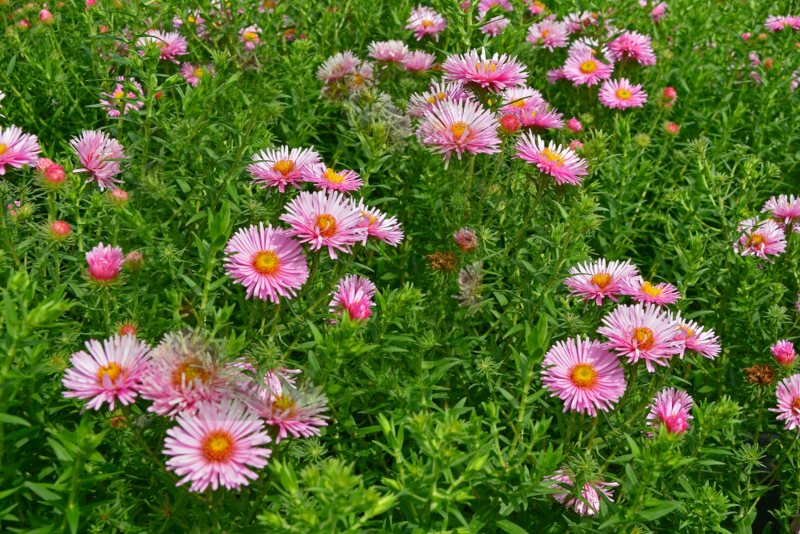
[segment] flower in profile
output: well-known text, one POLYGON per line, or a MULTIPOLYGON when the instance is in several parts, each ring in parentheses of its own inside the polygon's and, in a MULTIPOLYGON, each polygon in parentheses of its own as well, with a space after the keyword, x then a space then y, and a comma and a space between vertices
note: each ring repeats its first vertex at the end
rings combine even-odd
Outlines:
POLYGON ((378 61, 390 63, 402 63, 406 58, 409 53, 408 45, 399 40, 390 40, 388 41, 374 41, 369 44, 369 56, 378 61))
POLYGON ((685 392, 675 388, 667 388, 657 393, 650 406, 650 410, 647 416, 647 423, 656 431, 647 433, 652 437, 663 425, 669 434, 683 434, 689 427, 689 420, 693 419, 690 413, 693 406, 693 402, 692 397, 685 392))
POLYGON ((74 353, 70 360, 72 367, 66 370, 62 382, 65 389, 63 397, 87 400, 85 408, 97 410, 106 402, 110 410, 114 410, 117 401, 126 406, 135 402, 143 375, 148 366, 150 346, 132 336, 116 335, 103 341, 90 340, 85 343, 86 349, 74 353))
POLYGON ((642 107, 647 101, 647 95, 640 84, 631 84, 625 77, 618 80, 607 80, 603 82, 599 91, 599 101, 605 106, 612 109, 625 109, 642 107))
POLYGON ((791 342, 787 340, 780 340, 770 347, 770 351, 780 365, 787 367, 791 367, 796 358, 795 348, 791 342))
POLYGON ((562 48, 567 46, 569 33, 566 24, 552 19, 546 19, 539 22, 532 24, 529 28, 526 40, 536 46, 540 46, 552 51, 557 48, 562 48))
POLYGON ((575 487, 574 476, 564 469, 559 469, 555 474, 544 479, 553 482, 549 487, 560 491, 550 495, 557 501, 566 507, 572 509, 581 516, 589 516, 597 514, 600 508, 600 495, 603 495, 613 503, 612 492, 609 488, 615 487, 619 484, 596 480, 585 483, 581 489, 579 497, 574 495, 575 487))
POLYGON ((563 21, 567 24, 568 30, 572 33, 579 33, 591 26, 598 26, 598 14, 595 12, 584 11, 582 12, 577 12, 571 13, 564 17, 563 21))
POLYGON ((597 410, 608 411, 624 394, 626 387, 624 372, 617 356, 612 353, 598 341, 578 338, 557 342, 545 355, 542 364, 542 383, 552 396, 558 396, 564 403, 564 412, 569 410, 596 416, 597 410))
POLYGON ((187 83, 196 88, 205 76, 215 77, 215 69, 213 64, 201 65, 194 65, 190 63, 183 63, 181 67, 181 75, 187 83))
POLYGON ((478 239, 474 230, 468 227, 464 227, 453 233, 453 238, 459 248, 464 252, 472 252, 478 247, 478 239))
POLYGON ((373 237, 392 246, 397 246, 404 238, 402 227, 395 216, 389 216, 377 208, 368 207, 361 199, 354 209, 361 215, 360 227, 367 229, 362 242, 366 243, 368 237, 373 237))
POLYGON ((636 302, 652 303, 662 307, 674 303, 682 297, 676 287, 668 283, 660 283, 654 284, 649 281, 645 280, 640 276, 635 276, 628 280, 623 291, 626 294, 632 296, 636 302))
POLYGON ((583 127, 580 121, 576 118, 572 116, 566 123, 567 128, 573 133, 577 133, 581 131, 583 127))
POLYGON ((445 18, 441 16, 438 12, 426 6, 418 5, 416 8, 412 9, 405 28, 413 31, 415 37, 418 41, 428 35, 432 36, 438 43, 439 34, 445 29, 447 24, 445 18))
POLYGON ((479 52, 473 49, 464 54, 449 56, 442 66, 445 80, 477 85, 482 88, 494 92, 499 92, 507 88, 524 84, 528 75, 524 66, 514 57, 510 57, 505 54, 488 56, 484 48, 479 52))
POLYGON ((261 29, 256 25, 250 25, 240 30, 240 42, 242 43, 246 51, 253 51, 257 46, 261 45, 261 29))
POLYGON ((665 2, 661 2, 655 6, 652 10, 650 14, 651 20, 655 23, 657 23, 664 18, 667 14, 667 5, 665 2))
POLYGON ((656 64, 657 59, 651 44, 651 38, 634 31, 626 31, 610 42, 607 46, 611 57, 617 61, 630 60, 638 62, 641 65, 647 66, 656 64))
POLYGON ((795 232, 800 232, 800 198, 790 195, 781 195, 771 197, 764 205, 761 211, 770 214, 775 221, 783 230, 787 231, 790 229, 795 232))
POLYGON ((141 85, 133 78, 126 79, 122 76, 117 78, 117 83, 113 91, 100 93, 102 97, 100 101, 101 106, 105 109, 109 117, 115 118, 133 111, 143 108, 144 102, 142 98, 143 92, 141 85))
POLYGON ((430 111, 426 112, 417 132, 417 138, 424 144, 430 147, 436 152, 443 154, 445 161, 448 163, 454 152, 460 160, 463 153, 475 154, 484 153, 490 154, 499 152, 500 139, 497 132, 499 125, 494 114, 475 101, 465 100, 459 102, 444 100, 436 104, 430 111))
POLYGON ((786 16, 768 16, 764 25, 765 28, 771 32, 776 32, 781 31, 785 28, 790 27, 790 22, 786 16))
POLYGON ((292 299, 296 294, 296 290, 302 287, 308 278, 308 266, 301 244, 292 238, 289 231, 260 224, 241 229, 232 236, 226 247, 225 270, 235 283, 243 285, 246 289, 246 298, 255 298, 278 303, 281 297, 292 299))
POLYGON ((474 313, 481 302, 483 274, 481 261, 476 261, 464 267, 460 270, 458 280, 459 292, 452 297, 459 301, 459 306, 471 308, 470 313, 474 313))
POLYGON ((38 177, 39 175, 47 188, 58 189, 63 184, 66 179, 66 175, 62 166, 57 164, 48 158, 39 158, 36 165, 38 177))
POLYGON ((515 112, 536 109, 547 103, 542 95, 538 90, 525 86, 517 86, 506 89, 502 93, 502 104, 498 110, 505 112, 515 112))
POLYGON ((482 23, 482 17, 478 16, 479 28, 481 32, 491 37, 495 37, 501 34, 506 27, 510 24, 510 20, 508 18, 501 16, 496 16, 482 23))
POLYGON ((253 163, 248 166, 248 170, 253 177, 252 183, 268 187, 276 187, 283 194, 287 185, 299 189, 301 182, 314 181, 320 172, 324 172, 325 168, 318 153, 314 150, 309 148, 293 148, 283 145, 276 149, 268 149, 257 153, 252 156, 253 163))
POLYGON ((124 257, 122 250, 118 247, 106 246, 101 242, 85 255, 88 266, 88 274, 94 281, 102 284, 113 282, 117 277, 121 270, 124 257))
POLYGON ((601 305, 604 299, 608 298, 614 302, 618 301, 617 297, 625 294, 624 291, 630 279, 638 275, 638 270, 629 260, 608 262, 603 257, 593 262, 583 262, 571 268, 569 277, 565 280, 565 284, 570 290, 571 295, 579 297, 583 300, 594 300, 597 305, 601 305))
POLYGON ((713 329, 707 329, 694 321, 685 319, 678 313, 673 314, 669 313, 668 319, 678 325, 678 333, 675 339, 683 344, 683 349, 680 355, 681 359, 687 349, 699 354, 706 358, 713 360, 719 355, 721 348, 718 337, 713 329))
POLYGON ((743 256, 755 256, 766 260, 768 255, 780 255, 786 250, 786 239, 784 233, 781 229, 774 221, 770 220, 760 221, 754 217, 743 221, 739 224, 738 229, 740 236, 733 246, 734 250, 743 256))
POLYGON ((552 140, 547 146, 540 137, 530 132, 524 132, 516 142, 516 157, 536 166, 539 171, 550 176, 559 184, 580 185, 582 177, 588 175, 588 163, 577 155, 572 149, 556 145, 552 140))
POLYGON ((145 36, 141 37, 137 40, 137 45, 140 55, 144 55, 144 49, 150 47, 155 47, 159 49, 160 53, 160 59, 171 61, 174 63, 179 63, 178 57, 188 54, 188 44, 185 38, 177 32, 165 32, 158 30, 152 29, 145 32, 145 36))
POLYGON ((328 84, 335 82, 355 72, 356 68, 362 61, 349 50, 345 50, 330 57, 318 68, 316 77, 328 84))
POLYGON ((655 372, 654 365, 667 366, 670 358, 683 352, 684 348, 678 325, 668 316, 667 312, 652 304, 638 304, 634 305, 620 305, 602 319, 603 326, 598 329, 598 333, 609 338, 605 346, 628 358, 629 364, 644 360, 648 372, 655 372))
POLYGON ((341 279, 332 293, 332 299, 329 304, 329 310, 332 314, 341 316, 345 310, 351 319, 357 320, 361 321, 367 319, 371 316, 373 308, 375 304, 373 298, 376 291, 376 287, 370 280, 365 277, 357 275, 350 275, 341 279))
POLYGON ((614 69, 613 61, 608 57, 601 60, 595 50, 587 47, 579 47, 571 51, 562 70, 564 77, 572 82, 576 85, 586 85, 593 86, 603 80, 610 78, 614 69))
POLYGON ((420 72, 430 70, 434 65, 436 61, 435 55, 427 53, 423 51, 415 51, 408 53, 402 62, 402 67, 409 71, 420 72))
POLYGON ((559 80, 567 78, 563 68, 552 69, 547 71, 546 76, 548 83, 553 84, 559 80))
POLYGON ((178 415, 175 426, 167 431, 163 453, 170 457, 166 462, 166 468, 181 477, 176 486, 190 482, 190 492, 201 492, 210 486, 214 490, 221 486, 230 489, 237 489, 259 477, 252 469, 260 469, 266 465, 272 451, 265 446, 272 441, 265 430, 263 422, 254 417, 243 404, 233 401, 227 401, 221 404, 203 404, 196 413, 182 413, 178 415))
POLYGON ((357 190, 365 183, 355 171, 345 169, 336 171, 332 168, 323 166, 319 166, 315 174, 311 175, 308 181, 315 184, 318 188, 323 190, 338 191, 346 193, 357 190))
POLYGON ((795 374, 782 380, 777 387, 776 394, 778 403, 776 407, 769 410, 778 413, 777 420, 784 421, 786 430, 792 430, 796 428, 800 428, 800 374, 795 374))
POLYGON ((36 136, 31 134, 26 134, 17 126, 12 125, 6 128, 0 127, 0 176, 5 175, 6 171, 6 166, 19 169, 25 166, 33 166, 37 164, 38 154, 41 150, 36 136))
POLYGON ((96 181, 101 191, 107 188, 115 189, 122 181, 116 178, 122 171, 120 161, 125 158, 124 149, 120 143, 103 132, 88 130, 84 130, 78 137, 71 139, 69 143, 78 157, 83 167, 74 171, 75 173, 84 172, 90 173, 87 182, 96 181))
POLYGON ((421 117, 439 103, 445 101, 461 101, 470 99, 470 97, 465 91, 461 83, 454 82, 433 82, 428 91, 421 93, 415 93, 411 95, 407 111, 410 116, 416 118, 421 117))
POLYGON ((303 191, 286 206, 286 212, 279 219, 292 226, 288 232, 304 243, 309 243, 311 250, 317 250, 326 246, 331 259, 337 259, 337 251, 350 254, 352 245, 363 241, 367 233, 365 228, 361 226, 362 216, 348 200, 339 192, 318 191, 313 193, 303 191))
POLYGON ((267 399, 252 401, 250 408, 269 425, 277 427, 276 444, 290 435, 295 438, 306 438, 320 435, 321 427, 327 426, 327 399, 320 388, 312 388, 307 385, 296 387, 287 382, 283 382, 280 393, 273 392, 267 399))

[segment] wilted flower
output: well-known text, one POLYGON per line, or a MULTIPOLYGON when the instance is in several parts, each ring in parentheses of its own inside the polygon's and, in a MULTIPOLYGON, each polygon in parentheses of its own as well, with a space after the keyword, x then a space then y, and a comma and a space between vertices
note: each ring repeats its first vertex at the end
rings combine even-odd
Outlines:
POLYGON ((483 275, 482 266, 482 262, 477 261, 461 269, 458 279, 459 293, 452 297, 459 301, 460 307, 473 307, 480 304, 481 300, 483 275))
POLYGON ((457 258, 452 252, 440 252, 438 251, 433 254, 425 256, 433 270, 445 272, 452 272, 455 268, 457 264, 457 258))
POLYGON ((454 241, 463 252, 471 252, 477 248, 478 244, 478 240, 475 231, 471 228, 465 227, 456 231, 453 236, 454 241))
POLYGON ((754 366, 743 369, 747 376, 747 380, 751 383, 765 386, 771 384, 775 377, 775 371, 773 367, 768 364, 755 364, 754 366))

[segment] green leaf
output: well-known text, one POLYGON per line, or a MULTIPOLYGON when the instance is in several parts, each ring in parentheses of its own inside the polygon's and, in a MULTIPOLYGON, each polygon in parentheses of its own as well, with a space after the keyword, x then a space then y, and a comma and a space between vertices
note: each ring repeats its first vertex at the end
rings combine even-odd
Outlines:
POLYGON ((528 531, 507 519, 501 519, 496 522, 497 527, 509 534, 528 534, 528 531))

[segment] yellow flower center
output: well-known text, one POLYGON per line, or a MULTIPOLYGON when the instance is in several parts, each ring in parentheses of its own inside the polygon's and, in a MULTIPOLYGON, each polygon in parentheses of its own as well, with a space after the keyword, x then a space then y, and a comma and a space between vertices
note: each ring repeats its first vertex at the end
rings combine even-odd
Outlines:
POLYGON ((598 273, 591 277, 590 282, 594 285, 601 289, 605 289, 609 285, 611 281, 611 277, 610 273, 598 273))
POLYGON ((512 103, 511 105, 514 107, 518 108, 522 108, 524 107, 526 103, 524 97, 513 102, 512 103))
POLYGON ((262 275, 273 275, 280 269, 280 260, 277 254, 272 251, 259 251, 254 257, 252 265, 257 272, 262 275))
POLYGON ((273 409, 274 409, 283 413, 290 413, 296 406, 295 400, 286 395, 280 395, 273 400, 273 409))
POLYGON ((550 162, 554 163, 558 166, 563 165, 565 161, 565 157, 559 153, 550 149, 546 147, 542 151, 542 155, 544 155, 550 162))
POLYGON ((680 326, 679 324, 679 329, 684 333, 685 339, 688 339, 694 336, 694 331, 686 325, 681 324, 680 326))
POLYGON ((97 381, 99 385, 103 385, 104 377, 108 376, 112 384, 115 384, 116 379, 122 374, 123 370, 121 366, 115 362, 109 362, 108 364, 99 368, 97 372, 97 381))
POLYGON ((218 430, 210 433, 205 437, 202 446, 202 452, 205 459, 211 462, 225 462, 232 456, 234 447, 234 441, 231 435, 227 431, 218 430))
POLYGON ((251 42, 256 40, 258 36, 255 32, 249 31, 245 32, 243 36, 245 41, 251 42))
POLYGON ((122 103, 124 96, 124 91, 120 90, 115 91, 113 94, 113 98, 116 100, 117 104, 122 104, 123 102, 122 103))
POLYGON ((477 63, 475 67, 476 73, 492 74, 496 72, 497 67, 497 63, 492 61, 488 62, 477 63))
POLYGON ((647 327, 639 327, 634 330, 632 340, 636 345, 637 348, 641 350, 648 350, 654 346, 655 342, 653 331, 647 327))
POLYGON ((632 96, 632 95, 631 91, 625 88, 620 88, 616 90, 616 97, 622 100, 629 100, 632 96))
POLYGON ((202 382, 207 382, 210 377, 210 373, 203 368, 199 359, 195 358, 189 358, 176 367, 172 377, 172 383, 175 387, 179 387, 193 383, 197 378, 202 382))
POLYGON ((190 15, 189 17, 188 15, 187 21, 192 24, 194 24, 196 22, 196 18, 195 17, 190 15))
POLYGON ((320 235, 325 238, 329 238, 333 237, 336 233, 337 228, 336 219, 332 215, 328 214, 322 214, 317 217, 316 224, 319 229, 320 235))
POLYGON ((0 155, 2 155, 6 153, 8 147, 6 144, 2 143, 0 143, 0 155))
POLYGON ((547 38, 550 32, 550 30, 549 29, 545 29, 541 31, 541 37, 542 39, 547 38))
POLYGON ((792 404, 793 410, 799 413, 800 413, 800 397, 796 397, 793 402, 792 404))
POLYGON ((763 235, 758 233, 754 233, 749 237, 748 242, 748 247, 758 248, 764 245, 765 240, 763 235))
POLYGON ((432 26, 434 24, 433 21, 427 20, 423 20, 422 23, 423 28, 428 28, 432 26))
POLYGON ((193 70, 193 75, 197 78, 202 78, 204 74, 203 68, 202 67, 198 67, 193 70))
POLYGON ((586 74, 590 74, 596 72, 598 68, 598 65, 596 61, 591 59, 585 61, 580 65, 579 69, 582 73, 586 74))
POLYGON ((365 79, 363 75, 359 73, 354 73, 352 81, 353 85, 357 86, 361 86, 365 83, 365 79))
POLYGON ((648 295, 652 297, 658 297, 663 293, 663 289, 653 285, 649 281, 645 281, 641 287, 641 290, 648 295))
POLYGON ((592 387, 597 381, 597 372, 591 364, 581 363, 574 366, 571 372, 571 379, 574 385, 583 388, 592 387))
POLYGON ((326 180, 334 184, 338 184, 344 182, 344 177, 341 173, 336 173, 333 169, 327 168, 324 175, 326 180))
POLYGON ((452 133, 456 140, 460 140, 469 130, 469 126, 464 122, 459 121, 453 124, 450 128, 451 133, 452 133))
POLYGON ((274 164, 273 169, 283 175, 284 177, 294 170, 294 162, 290 160, 280 160, 274 164))

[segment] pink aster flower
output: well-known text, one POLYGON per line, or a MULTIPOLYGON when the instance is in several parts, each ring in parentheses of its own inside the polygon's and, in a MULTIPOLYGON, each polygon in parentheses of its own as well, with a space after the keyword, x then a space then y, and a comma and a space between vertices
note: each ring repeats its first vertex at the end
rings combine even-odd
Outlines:
MULTIPOLYGON (((674 388, 667 388, 657 393, 650 406, 650 410, 647 416, 647 423, 657 432, 663 424, 669 434, 683 434, 689 427, 689 420, 694 419, 690 414, 693 404, 692 397, 685 392, 674 388)), ((655 432, 648 432, 648 435, 652 437, 655 432)))
POLYGON ((366 206, 361 199, 354 209, 361 215, 360 227, 367 229, 363 242, 366 243, 368 237, 373 237, 392 246, 396 246, 403 240, 404 236, 401 225, 398 221, 395 216, 389 216, 376 208, 366 206))
POLYGON ((36 136, 31 134, 26 134, 17 126, 12 125, 4 129, 0 126, 0 176, 5 175, 7 166, 20 169, 25 166, 32 166, 36 165, 38 159, 37 155, 41 150, 36 136))
POLYGON ((478 19, 480 31, 486 35, 493 37, 500 35, 506 27, 510 24, 510 20, 508 18, 501 16, 496 16, 484 22, 481 21, 481 17, 479 15, 478 19))
POLYGON ((776 391, 778 403, 776 407, 769 410, 778 413, 777 420, 781 421, 785 421, 785 430, 792 430, 796 428, 800 428, 800 374, 795 374, 782 380, 778 385, 776 391))
POLYGON ((560 129, 564 126, 563 115, 554 109, 547 103, 544 103, 539 106, 526 110, 520 110, 515 114, 522 127, 548 129, 560 129))
POLYGON ((544 3, 538 0, 526 0, 526 2, 529 12, 534 15, 538 15, 543 13, 545 11, 546 7, 544 3))
POLYGON ((682 298, 676 287, 668 283, 662 283, 654 284, 644 279, 640 276, 635 276, 628 280, 623 291, 626 294, 632 296, 636 302, 652 303, 662 307, 671 304, 682 298))
POLYGON ((667 5, 665 2, 661 2, 655 6, 652 10, 650 14, 651 20, 655 23, 657 23, 665 17, 667 13, 667 5))
POLYGON ((651 38, 634 31, 626 31, 608 44, 609 55, 616 61, 631 60, 647 66, 656 64, 657 59, 651 44, 651 38))
POLYGON ((268 424, 277 427, 276 444, 290 435, 295 438, 306 438, 320 435, 321 427, 327 426, 327 399, 320 389, 307 386, 294 387, 287 383, 283 383, 280 394, 273 394, 270 399, 252 402, 250 408, 268 424))
POLYGON ((796 358, 795 348, 791 342, 787 340, 780 340, 770 347, 770 351, 780 365, 788 367, 792 366, 796 358))
POLYGON ((580 121, 576 118, 572 116, 566 123, 567 128, 573 133, 577 133, 581 131, 583 127, 580 121))
POLYGON ((655 372, 654 364, 666 367, 671 357, 682 353, 685 344, 681 342, 678 325, 668 317, 667 312, 652 304, 637 305, 620 305, 602 319, 603 326, 598 329, 598 333, 608 338, 607 347, 626 357, 629 363, 634 363, 644 359, 648 372, 655 372))
POLYGON ((292 186, 299 189, 302 182, 313 181, 319 172, 324 172, 325 168, 318 153, 310 148, 290 148, 284 145, 276 149, 269 149, 257 153, 252 156, 253 163, 247 166, 253 178, 252 182, 267 187, 277 187, 282 194, 287 186, 292 186))
POLYGON ((547 103, 538 90, 525 86, 507 88, 501 95, 503 104, 499 107, 500 111, 516 113, 515 112, 532 110, 540 107, 547 103))
POLYGON ((800 232, 800 199, 792 195, 781 195, 777 197, 773 196, 765 203, 761 211, 763 212, 770 213, 772 217, 781 228, 786 231, 790 229, 795 232, 800 232))
POLYGON ((309 243, 311 250, 318 250, 326 246, 331 259, 337 259, 337 252, 351 253, 351 246, 365 239, 366 229, 360 225, 362 219, 361 215, 349 201, 339 192, 318 191, 313 193, 303 192, 292 200, 286 207, 286 212, 279 219, 291 225, 290 233, 299 238, 302 243, 309 243))
POLYGON ((428 90, 422 93, 415 93, 410 96, 407 112, 411 117, 416 118, 422 117, 425 113, 431 110, 438 103, 444 101, 461 101, 471 99, 460 83, 452 82, 433 82, 428 90))
POLYGON ((598 26, 598 14, 594 12, 584 11, 579 13, 571 13, 567 15, 563 19, 570 33, 579 33, 591 26, 598 26))
POLYGON ((434 65, 436 61, 435 55, 427 53, 423 51, 413 51, 406 55, 402 62, 402 65, 407 71, 418 72, 430 70, 434 65))
POLYGON ((513 7, 509 0, 480 0, 478 4, 477 10, 482 18, 491 8, 498 7, 508 12, 513 11, 513 7))
POLYGON ((595 85, 601 81, 610 78, 614 69, 613 61, 608 60, 606 61, 600 59, 594 50, 582 48, 578 48, 570 52, 563 69, 564 78, 571 80, 576 85, 595 85))
POLYGON ((699 354, 706 358, 713 360, 719 355, 721 348, 718 337, 713 329, 707 329, 694 321, 685 319, 678 313, 669 313, 668 319, 678 325, 678 333, 675 339, 683 344, 682 351, 679 357, 683 358, 685 351, 690 350, 699 354))
POLYGON ((618 80, 605 80, 602 85, 599 91, 599 101, 605 106, 612 109, 624 109, 641 107, 647 102, 647 95, 640 84, 631 84, 625 77, 618 80))
POLYGON ((571 276, 566 279, 565 283, 570 289, 570 294, 579 297, 583 300, 594 300, 599 307, 605 297, 617 303, 617 297, 623 294, 629 280, 638 275, 638 269, 628 260, 623 262, 617 261, 608 262, 601 258, 593 262, 585 262, 572 267, 569 272, 571 276))
POLYGON ((500 55, 496 53, 489 57, 484 48, 479 52, 474 49, 464 54, 449 56, 442 66, 445 80, 474 84, 493 92, 498 92, 507 88, 524 84, 528 75, 524 66, 513 57, 509 57, 505 54, 500 55))
POLYGON ((560 490, 560 492, 551 494, 553 498, 567 508, 571 508, 581 516, 589 516, 597 514, 600 508, 600 494, 604 495, 608 500, 613 501, 611 488, 618 486, 618 483, 610 483, 596 480, 585 483, 581 489, 579 498, 573 494, 575 483, 573 475, 563 469, 559 469, 555 474, 544 479, 553 482, 549 487, 560 490))
POLYGON ((203 78, 207 75, 214 79, 215 75, 215 69, 213 64, 204 65, 195 65, 188 63, 183 63, 181 67, 181 74, 185 81, 193 87, 197 87, 203 78))
POLYGON ((332 168, 328 167, 320 166, 315 174, 310 177, 308 181, 312 182, 320 189, 344 192, 348 192, 358 190, 363 184, 363 180, 360 179, 359 174, 351 170, 344 170, 336 171, 332 168))
POLYGON ((546 146, 543 140, 539 136, 527 131, 521 135, 516 144, 516 157, 536 166, 542 173, 552 176, 558 184, 580 185, 582 177, 588 175, 588 163, 577 155, 572 149, 559 146, 552 141, 546 146))
POLYGON ((135 401, 143 374, 147 370, 150 346, 132 336, 122 336, 116 335, 103 341, 91 340, 86 342, 86 349, 74 353, 70 360, 72 367, 66 370, 62 383, 65 389, 63 396, 69 398, 89 399, 84 408, 98 410, 106 402, 110 410, 114 410, 117 401, 124 405, 129 405, 135 401))
POLYGON ((390 63, 402 63, 405 59, 409 52, 408 46, 400 40, 390 40, 388 41, 374 41, 369 44, 369 56, 378 61, 390 63))
POLYGON ((743 256, 756 256, 766 260, 768 255, 780 255, 786 250, 786 241, 784 233, 781 229, 774 221, 770 220, 760 221, 754 217, 741 222, 738 227, 740 235, 739 239, 734 243, 733 247, 735 251, 743 256))
POLYGON ((355 72, 356 68, 362 61, 350 51, 346 50, 338 53, 328 58, 317 70, 317 77, 327 83, 333 83, 355 72))
POLYGON ((475 101, 467 100, 458 102, 445 100, 438 103, 429 111, 425 114, 417 132, 417 138, 436 152, 443 154, 445 161, 449 161, 454 152, 460 160, 463 153, 475 154, 482 153, 490 154, 499 152, 500 139, 497 132, 499 125, 494 114, 475 101))
POLYGON ((341 316, 346 309, 349 318, 360 321, 367 319, 371 316, 373 308, 375 304, 373 298, 376 291, 375 285, 368 279, 362 276, 356 275, 350 275, 341 279, 332 293, 332 299, 329 304, 329 310, 332 314, 341 316))
POLYGON ((790 26, 789 22, 787 21, 787 17, 783 16, 769 16, 764 24, 765 28, 772 32, 776 32, 781 31, 785 28, 790 26))
POLYGON ((140 55, 144 55, 144 49, 153 46, 160 50, 160 59, 171 61, 175 63, 179 62, 177 58, 188 53, 188 44, 185 38, 177 32, 166 32, 152 29, 145 32, 145 36, 141 37, 137 40, 137 47, 140 55))
POLYGON ((256 298, 278 303, 279 297, 292 298, 296 295, 296 290, 302 287, 308 277, 308 266, 301 244, 293 239, 288 231, 261 224, 241 229, 231 237, 226 248, 225 271, 232 279, 246 288, 246 298, 256 298))
POLYGON ((547 71, 546 76, 548 83, 553 84, 558 81, 567 78, 563 68, 552 69, 547 71))
POLYGON ((413 31, 416 39, 420 40, 427 35, 431 36, 438 42, 439 35, 446 27, 446 20, 436 11, 426 6, 419 5, 412 10, 405 28, 413 31))
POLYGON ((118 183, 123 182, 115 177, 122 172, 120 161, 125 158, 124 149, 120 143, 103 132, 86 130, 77 137, 70 140, 70 144, 78 157, 83 167, 73 172, 89 172, 89 177, 86 182, 96 181, 101 191, 107 188, 116 189, 118 183))
POLYGON ((124 258, 121 248, 117 247, 107 246, 101 242, 85 255, 88 266, 88 275, 95 281, 101 283, 109 283, 115 280, 121 271, 124 258))
POLYGON ((374 84, 374 73, 373 66, 367 62, 361 62, 356 68, 354 72, 346 77, 346 83, 348 90, 353 93, 357 93, 362 91, 374 84))
POLYGON ((536 46, 540 46, 552 51, 557 48, 567 47, 569 32, 565 23, 550 19, 545 19, 530 26, 526 40, 536 46))
POLYGON ((221 486, 230 489, 237 489, 259 477, 253 470, 265 467, 272 451, 265 446, 271 442, 263 423, 250 414, 244 405, 233 401, 228 401, 219 405, 205 404, 194 414, 183 413, 178 415, 175 426, 167 431, 163 453, 170 457, 166 462, 166 468, 181 477, 176 486, 190 482, 190 492, 202 492, 210 486, 214 490, 221 486))
POLYGON ((262 30, 256 25, 250 25, 240 30, 240 42, 245 44, 244 45, 245 50, 252 51, 258 46, 262 44, 260 38, 262 30))
POLYGON ((624 394, 626 387, 624 372, 617 357, 597 341, 586 339, 576 338, 556 343, 546 354, 542 363, 542 384, 551 392, 551 396, 557 396, 564 401, 564 411, 575 411, 597 417, 597 410, 608 411, 624 394))
POLYGON ((115 118, 123 114, 141 109, 145 103, 142 99, 143 91, 141 85, 133 78, 126 79, 121 76, 117 78, 117 84, 112 92, 105 92, 101 93, 102 97, 100 101, 101 106, 105 109, 109 117, 115 118))

